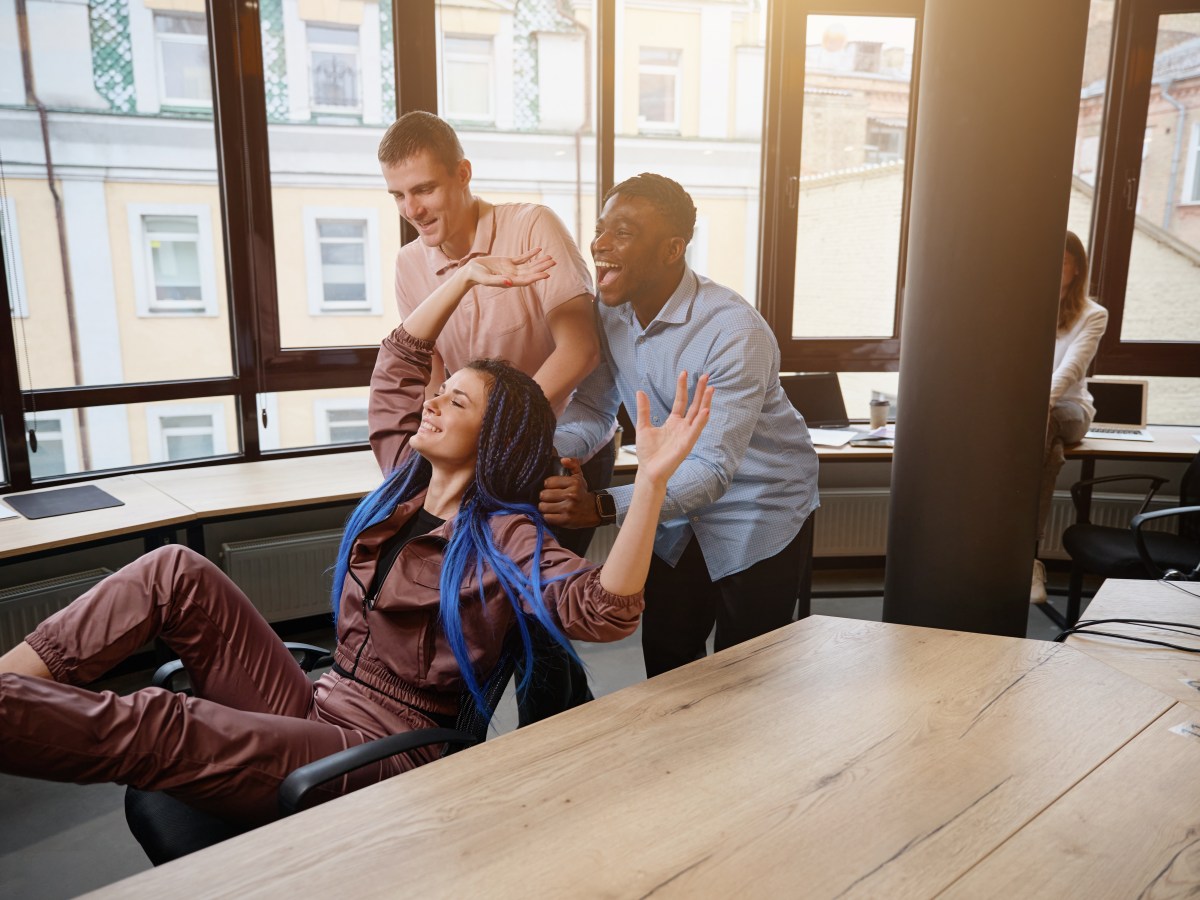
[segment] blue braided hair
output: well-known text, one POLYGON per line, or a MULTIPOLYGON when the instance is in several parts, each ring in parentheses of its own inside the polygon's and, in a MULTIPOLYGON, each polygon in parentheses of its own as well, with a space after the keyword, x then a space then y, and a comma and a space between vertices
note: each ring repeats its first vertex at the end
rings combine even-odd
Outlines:
MULTIPOLYGON (((544 603, 542 595, 541 555, 547 529, 535 501, 554 459, 555 414, 535 380, 499 359, 479 359, 466 365, 489 382, 489 395, 478 438, 475 481, 466 489, 455 518, 440 577, 439 619, 467 687, 481 711, 487 708, 463 632, 461 613, 461 589, 469 573, 474 573, 481 604, 484 567, 491 568, 513 609, 525 663, 516 691, 524 697, 533 667, 533 628, 540 627, 574 660, 581 662, 544 603), (528 574, 496 545, 489 521, 496 515, 524 515, 536 528, 535 548, 528 574)), ((428 485, 432 470, 427 460, 412 452, 406 461, 358 505, 349 518, 339 549, 334 576, 332 603, 336 614, 354 540, 361 531, 384 520, 398 504, 413 498, 428 485)))

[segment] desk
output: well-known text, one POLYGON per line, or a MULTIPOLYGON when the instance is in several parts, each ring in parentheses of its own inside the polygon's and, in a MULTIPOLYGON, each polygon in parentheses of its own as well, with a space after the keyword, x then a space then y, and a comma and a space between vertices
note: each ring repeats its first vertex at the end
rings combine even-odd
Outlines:
MULTIPOLYGON (((1170 710, 1174 701, 1069 647, 1041 642, 813 616, 713 656, 101 891, 97 896, 130 897, 283 895, 296 892, 392 897, 402 886, 422 896, 694 896, 928 897, 952 885, 1170 710)), ((1186 794, 1200 774, 1200 751, 1166 778, 1186 794)), ((1122 865, 1146 876, 1162 868, 1160 856, 1127 854, 1122 865)), ((999 873, 1015 879, 1031 862, 1020 856, 999 873)))
MULTIPOLYGON (((1192 707, 1200 716, 1200 655, 1140 643, 1089 635, 1073 635, 1067 638, 1067 644, 1192 707)), ((1146 580, 1109 579, 1105 581, 1086 610, 1084 619, 1131 618, 1179 622, 1200 625, 1200 596, 1190 597, 1168 585, 1146 580)), ((1121 634, 1128 634, 1200 648, 1200 637, 1121 624, 1097 626, 1100 630, 1121 634)), ((1200 594, 1200 583, 1182 583, 1182 589, 1200 594)))
POLYGON ((123 475, 83 483, 96 485, 124 503, 120 506, 31 520, 20 517, 0 519, 0 559, 31 556, 59 549, 73 549, 137 535, 145 536, 148 550, 166 541, 163 533, 194 518, 194 512, 181 502, 163 493, 137 475, 123 475))

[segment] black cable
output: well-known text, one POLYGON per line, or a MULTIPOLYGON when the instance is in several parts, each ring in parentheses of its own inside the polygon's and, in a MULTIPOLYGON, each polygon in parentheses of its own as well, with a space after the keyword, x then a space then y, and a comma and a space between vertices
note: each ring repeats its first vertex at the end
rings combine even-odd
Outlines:
POLYGON ((1123 624, 1162 630, 1180 634, 1200 637, 1200 625, 1186 623, 1136 619, 1110 618, 1079 621, 1074 627, 1064 630, 1055 638, 1055 642, 1062 642, 1072 634, 1110 637, 1115 639, 1148 644, 1190 653, 1200 653, 1200 646, 1185 646, 1134 635, 1093 630, 1093 626, 1108 624, 1123 624))
POLYGON ((1195 598, 1200 599, 1200 593, 1182 587, 1179 583, 1163 578, 1158 579, 1159 583, 1166 585, 1195 598))

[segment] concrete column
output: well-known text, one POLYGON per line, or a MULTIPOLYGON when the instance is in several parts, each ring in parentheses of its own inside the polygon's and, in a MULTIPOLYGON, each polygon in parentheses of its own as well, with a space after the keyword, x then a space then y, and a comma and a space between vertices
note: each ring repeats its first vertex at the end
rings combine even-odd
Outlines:
POLYGON ((1042 460, 1060 276, 1088 13, 1088 0, 1007 0, 926 0, 902 338, 896 449, 893 467, 884 611, 886 621, 1012 635, 1024 635, 1035 537, 1036 496, 1042 460))

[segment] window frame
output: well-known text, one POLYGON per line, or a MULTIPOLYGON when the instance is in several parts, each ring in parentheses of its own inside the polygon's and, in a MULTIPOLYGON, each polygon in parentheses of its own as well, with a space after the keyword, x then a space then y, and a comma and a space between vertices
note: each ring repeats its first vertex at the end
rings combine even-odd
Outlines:
POLYGON ((1181 198, 1178 205, 1183 206, 1193 206, 1200 205, 1200 117, 1192 125, 1190 138, 1187 145, 1186 156, 1186 166, 1181 198))
POLYGON ((912 161, 917 126, 924 0, 873 0, 865 5, 839 0, 818 4, 812 0, 797 0, 770 6, 766 84, 783 86, 781 90, 768 91, 763 136, 763 176, 760 220, 759 309, 773 329, 781 350, 781 371, 897 371, 900 365, 900 336, 907 257, 909 212, 913 166, 905 164, 892 334, 883 337, 793 338, 792 331, 795 285, 795 261, 798 229, 807 21, 809 15, 844 15, 915 18, 913 57, 904 159, 912 161))
POLYGON ((155 40, 155 63, 158 98, 160 105, 168 108, 185 109, 208 110, 212 108, 211 82, 212 78, 211 58, 209 63, 208 78, 210 89, 209 97, 205 100, 175 97, 168 95, 166 77, 166 66, 163 50, 164 43, 171 43, 183 45, 198 45, 208 49, 208 30, 203 36, 174 32, 160 32, 157 27, 158 19, 167 17, 205 20, 202 14, 197 14, 184 11, 151 9, 152 27, 155 40))
POLYGON ((326 397, 313 399, 314 424, 317 440, 321 445, 340 446, 362 446, 366 441, 354 441, 336 442, 332 440, 331 432, 333 426, 328 417, 329 412, 361 411, 364 424, 368 424, 368 436, 370 427, 367 421, 369 400, 365 398, 343 397, 326 397))
POLYGON ((309 107, 312 113, 330 115, 361 116, 364 110, 362 51, 361 41, 362 35, 362 27, 316 21, 305 21, 305 27, 307 71, 309 86, 309 107), (354 82, 356 102, 354 106, 337 106, 318 103, 313 58, 313 52, 320 52, 352 55, 354 62, 354 82), (355 39, 354 44, 327 44, 319 41, 315 42, 311 39, 311 31, 313 27, 354 33, 355 39))
POLYGON ((638 48, 639 56, 637 73, 638 81, 638 109, 636 121, 639 134, 658 135, 677 135, 681 133, 682 121, 682 93, 684 48, 639 44, 638 48), (648 120, 644 117, 641 108, 641 79, 643 75, 668 75, 672 77, 674 92, 672 102, 674 117, 671 121, 648 120), (645 50, 670 51, 679 54, 675 64, 647 63, 641 60, 641 53, 645 50))
POLYGON ((226 410, 224 403, 190 404, 153 404, 146 407, 144 412, 147 424, 147 447, 149 459, 154 463, 187 463, 229 455, 225 420, 226 410), (192 457, 177 460, 170 457, 166 441, 171 435, 162 423, 162 419, 182 416, 209 416, 212 429, 207 433, 212 436, 213 453, 204 457, 192 457))
POLYGON ((379 280, 380 264, 378 210, 372 207, 345 207, 305 206, 302 210, 304 230, 307 293, 309 314, 315 317, 381 315, 382 311, 379 280), (324 277, 321 248, 324 241, 319 234, 319 222, 331 220, 358 221, 364 225, 363 246, 365 300, 354 305, 326 302, 324 294, 324 277))
POLYGON ((215 273, 216 266, 211 229, 212 209, 208 204, 160 204, 130 203, 126 205, 127 213, 136 309, 138 318, 206 317, 213 318, 219 315, 215 273), (146 229, 145 221, 146 217, 192 217, 196 219, 197 230, 196 239, 201 297, 199 307, 185 307, 174 301, 158 301, 150 234, 146 229))
POLYGON ((447 99, 448 78, 438 78, 439 106, 447 120, 467 124, 495 126, 497 109, 495 72, 496 68, 496 50, 494 37, 490 35, 459 33, 443 33, 439 42, 441 57, 441 73, 445 76, 451 63, 458 62, 476 63, 481 60, 485 62, 487 67, 487 88, 488 110, 486 114, 480 115, 450 109, 447 99), (447 39, 474 42, 487 45, 487 54, 476 54, 451 52, 445 48, 447 39))
MULTIPOLYGON (((71 410, 39 411, 35 414, 39 425, 39 445, 42 441, 40 426, 48 419, 58 423, 65 467, 65 471, 58 475, 31 475, 39 483, 52 482, 62 477, 74 475, 81 471, 81 460, 77 428, 74 414, 71 410)), ((29 457, 32 474, 33 453, 29 457)), ((27 422, 26 429, 30 427, 27 422)))
POLYGON ((1200 0, 1118 0, 1114 19, 1113 40, 1105 106, 1090 239, 1090 293, 1108 310, 1109 320, 1093 365, 1096 375, 1200 377, 1200 342, 1178 341, 1134 341, 1121 339, 1127 287, 1137 213, 1133 199, 1138 196, 1142 163, 1146 155, 1147 121, 1160 16, 1182 13, 1200 13, 1200 0))

